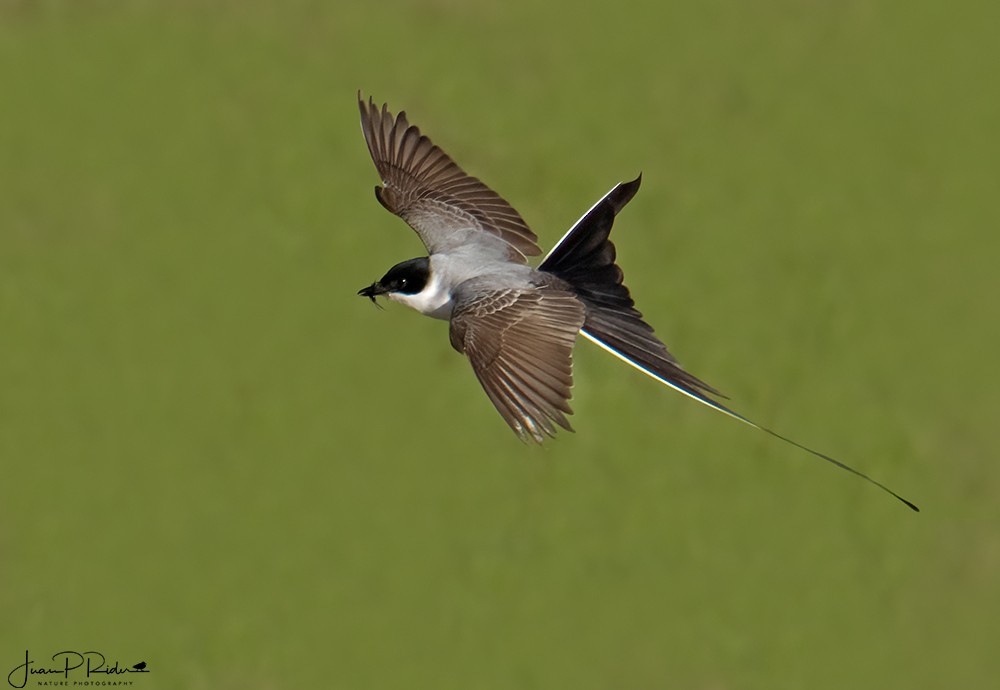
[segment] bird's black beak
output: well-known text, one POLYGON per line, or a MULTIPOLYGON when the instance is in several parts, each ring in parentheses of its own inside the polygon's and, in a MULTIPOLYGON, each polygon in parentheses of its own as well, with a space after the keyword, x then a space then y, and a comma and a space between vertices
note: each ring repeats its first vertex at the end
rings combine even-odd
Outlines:
POLYGON ((358 296, 368 297, 372 302, 377 304, 375 296, 383 294, 387 291, 378 281, 369 286, 358 291, 358 296))

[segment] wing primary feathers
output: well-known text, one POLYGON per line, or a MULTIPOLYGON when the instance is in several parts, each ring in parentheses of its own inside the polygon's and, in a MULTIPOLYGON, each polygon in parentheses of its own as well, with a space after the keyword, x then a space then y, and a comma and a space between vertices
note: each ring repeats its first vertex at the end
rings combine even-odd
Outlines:
POLYGON ((410 124, 404 111, 394 116, 385 103, 379 108, 371 97, 366 102, 358 92, 361 124, 368 148, 383 185, 376 194, 381 205, 407 222, 417 233, 431 254, 459 249, 473 238, 482 252, 524 265, 526 257, 540 254, 536 237, 524 220, 510 204, 479 179, 469 175, 415 126, 410 124))
POLYGON ((456 307, 451 319, 450 338, 455 349, 467 355, 477 377, 494 405, 511 428, 524 440, 544 441, 545 436, 555 436, 556 426, 573 431, 565 415, 573 413, 569 403, 572 384, 572 351, 578 331, 584 320, 584 307, 572 293, 558 288, 498 288, 487 278, 468 280, 456 294, 456 307))

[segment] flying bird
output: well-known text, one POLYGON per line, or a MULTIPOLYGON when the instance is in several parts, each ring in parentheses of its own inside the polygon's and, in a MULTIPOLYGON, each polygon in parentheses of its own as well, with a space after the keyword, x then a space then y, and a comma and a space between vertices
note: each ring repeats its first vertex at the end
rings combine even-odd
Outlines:
POLYGON ((374 189, 379 203, 414 228, 429 254, 396 264, 381 278, 357 293, 374 301, 381 295, 436 319, 449 320, 451 346, 467 356, 482 387, 504 420, 522 440, 540 442, 556 434, 556 426, 569 430, 573 347, 579 334, 659 382, 695 400, 867 480, 917 511, 917 506, 856 469, 753 422, 716 400, 723 395, 681 367, 635 307, 609 237, 615 218, 640 188, 641 177, 616 185, 572 226, 535 269, 528 265, 527 257, 541 255, 536 236, 516 210, 485 184, 462 169, 400 112, 398 116, 359 95, 362 131, 382 184, 374 189))

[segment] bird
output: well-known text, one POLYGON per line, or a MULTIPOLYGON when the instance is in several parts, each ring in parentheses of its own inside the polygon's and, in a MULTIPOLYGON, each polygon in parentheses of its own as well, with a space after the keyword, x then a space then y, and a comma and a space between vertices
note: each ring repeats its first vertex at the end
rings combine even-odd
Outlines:
POLYGON ((855 468, 756 423, 719 401, 726 397, 682 367, 638 311, 616 260, 616 249, 609 237, 616 217, 638 192, 642 176, 614 185, 563 236, 534 268, 527 259, 541 254, 537 237, 519 213, 501 196, 477 178, 468 174, 406 118, 405 110, 394 115, 385 103, 380 106, 359 91, 358 101, 362 131, 381 183, 375 186, 375 198, 386 209, 401 218, 416 232, 429 254, 394 264, 382 277, 357 293, 375 303, 379 295, 433 318, 449 321, 449 342, 457 352, 466 355, 484 391, 505 422, 523 441, 540 443, 556 435, 557 427, 573 431, 566 415, 571 415, 572 353, 579 335, 655 380, 719 412, 766 433, 868 481, 918 512, 918 506, 855 468))
POLYGON ((133 668, 139 671, 143 671, 146 668, 147 664, 145 661, 142 661, 138 663, 133 665, 133 668))

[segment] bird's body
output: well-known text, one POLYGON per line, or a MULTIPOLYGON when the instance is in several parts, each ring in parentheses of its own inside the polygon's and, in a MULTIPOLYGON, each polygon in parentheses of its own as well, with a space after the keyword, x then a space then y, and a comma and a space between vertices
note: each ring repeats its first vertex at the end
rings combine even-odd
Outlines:
POLYGON ((433 318, 450 320, 456 304, 456 292, 470 280, 479 280, 483 285, 488 278, 491 288, 503 289, 530 284, 543 278, 543 274, 525 265, 492 260, 482 260, 474 256, 464 256, 462 251, 430 255, 429 260, 429 281, 421 291, 413 296, 403 293, 387 294, 388 298, 433 318))
POLYGON ((853 468, 758 425, 720 403, 717 391, 682 368, 634 307, 609 236, 616 216, 639 190, 640 178, 617 185, 584 214, 534 269, 527 264, 527 257, 540 254, 535 235, 511 205, 480 181, 468 175, 400 113, 396 116, 359 96, 362 130, 383 184, 375 190, 380 204, 406 221, 417 232, 430 254, 396 264, 379 280, 358 293, 373 300, 380 294, 431 317, 449 321, 451 346, 468 357, 476 375, 494 406, 521 439, 541 442, 559 426, 571 431, 567 418, 572 380, 572 350, 580 334, 654 379, 714 409, 790 443, 870 481, 915 509, 914 505, 853 468))

